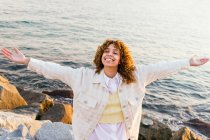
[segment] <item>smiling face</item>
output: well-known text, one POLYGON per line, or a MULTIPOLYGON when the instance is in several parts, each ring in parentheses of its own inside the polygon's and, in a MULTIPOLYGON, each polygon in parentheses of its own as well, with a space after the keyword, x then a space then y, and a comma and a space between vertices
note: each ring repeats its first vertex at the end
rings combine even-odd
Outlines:
POLYGON ((106 67, 115 67, 117 68, 119 64, 120 60, 120 50, 116 48, 115 48, 114 44, 110 44, 104 51, 101 60, 105 68, 106 67))

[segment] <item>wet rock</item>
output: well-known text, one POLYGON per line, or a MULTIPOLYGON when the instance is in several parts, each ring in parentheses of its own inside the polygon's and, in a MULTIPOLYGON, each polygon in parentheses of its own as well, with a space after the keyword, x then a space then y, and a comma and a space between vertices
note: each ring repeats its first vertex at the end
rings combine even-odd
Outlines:
POLYGON ((145 115, 142 115, 142 120, 140 128, 139 136, 139 140, 169 140, 172 136, 172 132, 170 128, 166 125, 160 122, 159 121, 149 117, 145 115))
POLYGON ((61 96, 61 97, 73 99, 74 94, 73 96, 73 90, 55 90, 53 91, 43 91, 42 93, 52 96, 61 96))
POLYGON ((53 122, 62 122, 67 124, 71 124, 72 122, 72 117, 73 109, 71 105, 69 104, 56 103, 50 108, 49 109, 49 110, 42 115, 44 116, 41 116, 41 120, 49 120, 53 122))
POLYGON ((8 111, 13 112, 17 114, 19 114, 30 117, 35 120, 38 116, 40 113, 39 114, 40 109, 40 105, 38 104, 32 104, 30 105, 18 107, 12 110, 8 110, 8 111))
POLYGON ((52 105, 53 107, 53 99, 49 96, 45 94, 31 91, 23 90, 22 88, 18 87, 17 88, 21 95, 26 101, 29 105, 39 105, 40 109, 39 107, 39 113, 37 115, 37 119, 39 119, 52 105))
POLYGON ((195 129, 202 134, 210 138, 210 124, 198 119, 192 119, 186 122, 184 122, 184 124, 195 129))
POLYGON ((201 140, 203 139, 199 137, 188 128, 186 127, 184 127, 179 130, 180 131, 175 132, 175 133, 171 139, 169 140, 201 140))
POLYGON ((153 123, 152 119, 151 119, 147 117, 146 117, 142 119, 142 124, 146 126, 150 126, 154 124, 153 123))
POLYGON ((0 77, 0 109, 12 109, 19 106, 27 105, 26 101, 21 96, 15 86, 11 85, 7 79, 1 76, 0 77))
POLYGON ((61 123, 62 122, 55 122, 53 123, 47 123, 45 124, 40 128, 35 136, 35 139, 40 140, 73 140, 73 136, 72 127, 70 125, 61 123))

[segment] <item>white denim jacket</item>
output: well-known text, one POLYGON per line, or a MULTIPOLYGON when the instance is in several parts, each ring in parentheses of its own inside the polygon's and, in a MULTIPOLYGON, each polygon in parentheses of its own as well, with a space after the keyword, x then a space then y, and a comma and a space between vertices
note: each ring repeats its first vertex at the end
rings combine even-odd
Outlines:
MULTIPOLYGON (((102 114, 108 101, 109 92, 106 87, 103 75, 105 71, 101 70, 100 74, 96 74, 94 69, 84 68, 85 67, 75 69, 70 67, 64 66, 50 62, 41 61, 31 58, 28 65, 28 69, 36 72, 40 74, 49 79, 56 79, 60 80, 68 85, 72 88, 74 93, 73 110, 73 115, 72 126, 75 140, 88 140, 99 121, 102 114)), ((122 78, 120 78, 120 84, 118 90, 119 97, 121 105, 125 120, 127 134, 131 140, 138 140, 138 136, 140 127, 141 116, 142 110, 142 102, 145 95, 145 87, 152 82, 156 80, 178 72, 179 70, 187 68, 190 66, 188 59, 169 62, 161 62, 156 64, 144 65, 137 65, 136 68, 135 75, 138 82, 130 84, 122 83, 122 78)))

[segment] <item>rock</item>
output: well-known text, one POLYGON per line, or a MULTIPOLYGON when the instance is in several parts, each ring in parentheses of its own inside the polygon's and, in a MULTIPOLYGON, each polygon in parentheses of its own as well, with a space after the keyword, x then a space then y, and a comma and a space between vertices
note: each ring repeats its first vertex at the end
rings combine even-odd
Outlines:
POLYGON ((140 128, 139 136, 139 140, 169 140, 172 136, 172 132, 170 128, 166 125, 162 123, 159 122, 159 121, 149 117, 145 115, 142 115, 142 120, 140 128))
POLYGON ((28 140, 26 139, 32 140, 33 138, 34 137, 30 136, 28 129, 26 126, 21 124, 22 125, 19 125, 17 129, 10 133, 8 133, 0 138, 2 139, 0 140, 7 140, 8 139, 9 140, 14 139, 15 140, 19 139, 28 140))
POLYGON ((62 122, 55 122, 53 123, 47 123, 45 124, 40 128, 35 136, 35 139, 40 140, 73 140, 73 136, 72 127, 70 125, 61 123, 62 122))
POLYGON ((152 119, 148 118, 147 119, 146 117, 142 119, 142 124, 146 126, 150 126, 154 124, 153 123, 152 119))
POLYGON ((52 91, 43 91, 42 93, 52 96, 61 96, 61 97, 73 99, 74 93, 73 95, 73 90, 56 90, 52 91))
POLYGON ((6 135, 10 132, 9 130, 4 128, 0 128, 0 139, 1 137, 1 136, 6 135))
POLYGON ((169 140, 201 140, 203 139, 197 136, 187 127, 184 127, 179 130, 180 131, 175 132, 175 133, 171 139, 169 140))
POLYGON ((198 119, 192 119, 186 122, 184 122, 184 124, 193 128, 200 132, 202 134, 210 138, 210 124, 198 119))
POLYGON ((32 104, 30 105, 18 107, 12 110, 6 110, 17 114, 19 114, 30 117, 31 118, 35 120, 37 118, 38 118, 39 113, 40 109, 40 105, 38 104, 32 104))
POLYGON ((19 106, 27 105, 26 101, 22 98, 15 86, 11 85, 8 80, 4 78, 1 75, 0 77, 0 109, 12 109, 19 106))
POLYGON ((26 101, 29 105, 35 105, 39 104, 40 108, 39 109, 39 114, 38 112, 37 117, 36 119, 40 119, 41 116, 52 106, 53 106, 53 99, 47 95, 46 95, 42 93, 35 92, 29 91, 24 90, 19 87, 17 87, 17 88, 21 95, 26 101))
POLYGON ((46 112, 45 113, 41 118, 41 120, 49 120, 53 122, 62 122, 67 124, 71 124, 72 122, 72 117, 73 109, 71 105, 70 104, 66 104, 56 103, 46 112))
POLYGON ((21 124, 25 125, 28 129, 31 136, 34 136, 38 129, 42 127, 41 126, 45 123, 49 122, 51 121, 40 121, 34 120, 31 118, 23 115, 17 114, 10 112, 0 111, 0 128, 8 129, 9 131, 13 131, 17 129, 20 124, 21 124))

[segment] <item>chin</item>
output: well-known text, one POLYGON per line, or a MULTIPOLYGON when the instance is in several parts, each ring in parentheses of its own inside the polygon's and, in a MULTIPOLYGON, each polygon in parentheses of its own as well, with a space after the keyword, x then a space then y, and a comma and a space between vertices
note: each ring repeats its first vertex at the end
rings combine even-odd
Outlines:
POLYGON ((103 65, 106 67, 117 67, 119 66, 113 65, 103 65))

